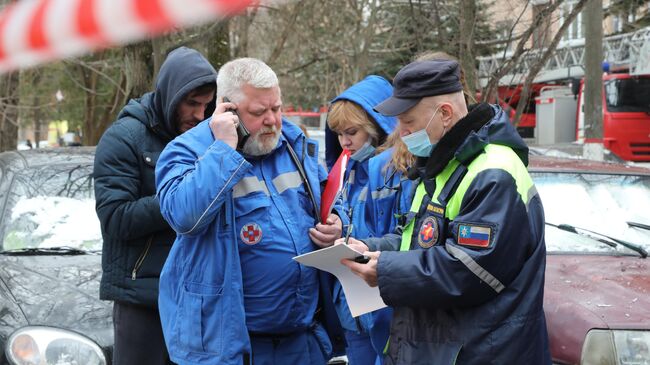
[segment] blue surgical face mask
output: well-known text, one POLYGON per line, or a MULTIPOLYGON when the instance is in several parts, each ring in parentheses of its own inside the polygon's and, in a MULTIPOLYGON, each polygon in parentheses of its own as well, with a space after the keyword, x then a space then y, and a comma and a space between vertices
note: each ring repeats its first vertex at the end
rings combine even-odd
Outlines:
POLYGON ((353 154, 350 157, 350 158, 359 162, 362 162, 371 157, 375 150, 375 147, 371 144, 369 139, 359 150, 358 150, 353 154))
MULTIPOLYGON (((431 117, 427 124, 424 128, 420 130, 405 136, 401 136, 402 140, 406 145, 409 151, 414 155, 420 157, 428 157, 433 149, 437 143, 432 143, 429 138, 427 131, 429 125, 433 119, 440 108, 440 105, 434 112, 431 117)), ((444 129, 443 132, 444 135, 444 129)))

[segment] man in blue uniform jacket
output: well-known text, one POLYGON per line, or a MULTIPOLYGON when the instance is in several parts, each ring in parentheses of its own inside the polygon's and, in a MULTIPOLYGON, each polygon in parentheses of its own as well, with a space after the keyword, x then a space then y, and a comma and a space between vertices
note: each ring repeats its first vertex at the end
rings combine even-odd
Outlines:
POLYGON ((276 74, 264 62, 251 58, 242 58, 227 63, 219 71, 217 82, 217 107, 212 117, 170 143, 161 155, 155 172, 162 214, 178 235, 161 274, 159 305, 165 338, 172 360, 180 364, 326 364, 331 352, 331 344, 317 317, 319 298, 319 278, 315 269, 299 265, 291 258, 330 245, 341 236, 342 220, 334 213, 324 222, 317 222, 320 200, 321 182, 326 180, 325 170, 318 163, 317 142, 307 139, 299 127, 281 119, 281 94, 276 74))
POLYGON ((542 204, 526 168, 528 149, 500 108, 487 104, 476 105, 468 111, 459 79, 459 65, 456 61, 437 60, 414 62, 404 67, 395 77, 393 96, 374 107, 383 115, 397 115, 401 135, 410 152, 419 157, 410 176, 420 178, 406 223, 393 234, 350 242, 357 250, 366 251, 371 259, 366 265, 344 260, 344 264, 372 286, 378 286, 383 299, 394 311, 386 360, 386 364, 476 364, 550 364, 548 341, 542 304, 545 266, 544 217, 542 204))

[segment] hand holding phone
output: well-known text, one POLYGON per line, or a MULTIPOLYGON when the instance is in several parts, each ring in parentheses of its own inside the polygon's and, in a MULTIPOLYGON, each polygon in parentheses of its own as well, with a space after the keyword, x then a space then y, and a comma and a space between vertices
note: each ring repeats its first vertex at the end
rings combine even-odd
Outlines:
POLYGON ((210 129, 215 140, 219 140, 225 143, 233 149, 237 149, 238 143, 240 139, 237 130, 237 126, 241 123, 238 116, 230 110, 236 108, 236 105, 225 101, 219 100, 216 105, 216 107, 209 123, 210 129))
MULTIPOLYGON (((237 131, 238 139, 236 150, 241 150, 250 136, 249 132, 244 125, 243 121, 240 116, 236 109, 227 109, 237 116, 239 121, 236 127, 237 131)), ((228 97, 224 97, 223 100, 225 102, 231 102, 228 97)))

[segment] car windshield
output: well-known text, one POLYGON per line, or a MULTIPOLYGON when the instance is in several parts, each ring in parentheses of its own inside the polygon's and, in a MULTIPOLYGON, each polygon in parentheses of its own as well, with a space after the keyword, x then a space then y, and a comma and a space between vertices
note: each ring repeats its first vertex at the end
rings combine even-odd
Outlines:
POLYGON ((20 170, 3 171, 1 189, 9 193, 2 196, 0 203, 5 207, 0 213, 0 235, 2 242, 0 249, 4 251, 37 248, 68 247, 90 251, 101 250, 102 241, 99 221, 96 215, 92 174, 92 164, 56 164, 56 165, 32 167, 20 170))
MULTIPOLYGON (((546 221, 553 224, 565 224, 590 230, 633 243, 650 251, 650 230, 639 227, 630 226, 628 222, 650 225, 650 216, 647 212, 650 205, 650 176, 642 176, 576 173, 536 173, 531 173, 543 203, 546 221)), ((590 238, 548 226, 546 226, 546 244, 548 252, 580 252, 634 254, 631 250, 620 245, 615 248, 590 238)))
POLYGON ((636 78, 617 79, 606 81, 604 85, 607 110, 611 112, 650 112, 650 77, 640 77, 636 78))

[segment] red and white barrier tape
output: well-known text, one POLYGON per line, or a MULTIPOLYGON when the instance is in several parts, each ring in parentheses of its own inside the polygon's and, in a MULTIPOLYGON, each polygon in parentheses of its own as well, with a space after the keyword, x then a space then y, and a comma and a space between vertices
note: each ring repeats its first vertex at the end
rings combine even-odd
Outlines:
POLYGON ((128 43, 157 35, 175 28, 197 25, 235 14, 251 4, 253 0, 22 0, 6 6, 0 14, 0 73, 36 65, 43 62, 75 56, 94 50, 128 43))

